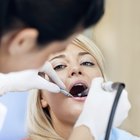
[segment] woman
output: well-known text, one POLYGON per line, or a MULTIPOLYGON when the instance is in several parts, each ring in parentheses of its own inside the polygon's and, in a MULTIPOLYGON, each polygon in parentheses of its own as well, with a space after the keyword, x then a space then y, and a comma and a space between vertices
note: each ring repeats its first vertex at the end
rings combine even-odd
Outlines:
MULTIPOLYGON (((50 62, 60 78, 66 86, 67 89, 73 97, 67 97, 62 94, 47 94, 47 91, 40 90, 39 92, 31 94, 29 99, 28 114, 28 125, 29 139, 34 140, 50 140, 57 139, 63 140, 69 139, 73 128, 76 122, 76 126, 80 126, 79 124, 82 119, 83 122, 83 117, 84 115, 84 119, 88 119, 93 118, 90 113, 86 110, 83 115, 83 105, 85 109, 88 101, 87 95, 91 97, 91 89, 89 89, 93 84, 91 83, 93 79, 97 77, 101 77, 105 78, 103 62, 103 58, 101 53, 97 47, 87 38, 81 35, 77 36, 72 42, 64 51, 53 54, 48 58, 49 63, 50 62), (78 120, 79 114, 80 116, 78 120)), ((110 140, 123 140, 126 138, 131 138, 130 134, 117 129, 114 129, 110 140), (113 138, 116 133, 119 138, 113 138)), ((98 139, 95 134, 95 130, 97 130, 93 128, 94 132, 93 133, 93 138, 89 136, 88 140, 93 139, 98 139)), ((123 108, 124 102, 122 101, 120 103, 121 105, 117 108, 123 108)), ((89 120, 88 124, 93 123, 94 125, 94 122, 89 120)), ((47 79, 48 79, 47 75, 42 75, 47 79)), ((100 98, 104 97, 105 93, 100 98)), ((81 137, 80 140, 85 139, 81 137)), ((127 103, 126 99, 125 101, 126 105, 127 103)), ((102 115, 102 121, 104 118, 102 115)), ((98 114, 96 109, 96 114, 98 114)), ((105 104, 109 104, 106 102, 105 104)), ((103 101, 102 104, 104 105, 103 101)), ((92 110, 89 111, 92 112, 92 110)), ((100 112, 100 110, 97 111, 100 112)), ((82 123, 85 124, 87 123, 82 123)))

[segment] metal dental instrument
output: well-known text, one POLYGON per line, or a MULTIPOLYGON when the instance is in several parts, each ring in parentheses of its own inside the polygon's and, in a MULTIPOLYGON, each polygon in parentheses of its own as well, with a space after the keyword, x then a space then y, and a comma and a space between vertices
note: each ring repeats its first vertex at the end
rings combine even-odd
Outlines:
POLYGON ((69 92, 63 89, 60 89, 60 92, 69 97, 73 97, 69 92))
POLYGON ((60 79, 55 71, 52 66, 51 63, 47 62, 46 63, 43 67, 42 67, 40 71, 43 72, 44 72, 50 77, 52 81, 56 83, 60 88, 60 92, 67 96, 72 97, 73 97, 67 90, 66 92, 66 88, 64 84, 60 79))

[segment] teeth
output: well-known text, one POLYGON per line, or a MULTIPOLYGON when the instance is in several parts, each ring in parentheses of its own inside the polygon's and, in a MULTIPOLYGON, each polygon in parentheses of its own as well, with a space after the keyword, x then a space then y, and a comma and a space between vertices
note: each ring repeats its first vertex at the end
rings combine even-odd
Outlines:
POLYGON ((74 86, 82 86, 84 84, 81 83, 79 83, 74 86))
POLYGON ((80 93, 78 93, 78 97, 81 97, 83 95, 80 93))

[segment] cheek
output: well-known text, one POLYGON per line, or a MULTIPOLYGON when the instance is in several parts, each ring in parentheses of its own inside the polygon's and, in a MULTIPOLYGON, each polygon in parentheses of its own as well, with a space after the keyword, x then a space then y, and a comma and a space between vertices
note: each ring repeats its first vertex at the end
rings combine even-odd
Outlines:
POLYGON ((52 119, 55 119, 56 118, 60 120, 64 120, 65 117, 69 114, 69 110, 70 106, 68 101, 67 98, 66 98, 62 95, 53 95, 55 96, 51 96, 48 100, 48 104, 50 108, 50 112, 52 119))
POLYGON ((66 82, 64 81, 66 81, 68 77, 68 73, 67 70, 63 70, 58 72, 57 73, 59 77, 65 85, 66 82))
POLYGON ((92 69, 94 70, 89 70, 87 71, 88 77, 92 80, 94 78, 98 77, 102 77, 102 74, 100 70, 98 69, 92 69))
POLYGON ((47 99, 48 103, 48 104, 50 107, 50 109, 57 112, 57 111, 61 111, 59 110, 63 105, 63 97, 62 96, 64 95, 57 94, 59 95, 53 94, 49 94, 47 99))
POLYGON ((83 106, 83 104, 78 103, 73 101, 73 100, 63 97, 60 97, 60 96, 56 98, 56 101, 54 98, 53 103, 50 104, 50 111, 51 117, 53 121, 53 124, 54 126, 58 124, 55 122, 56 118, 60 121, 64 123, 70 124, 73 125, 77 119, 82 110, 83 106))
POLYGON ((55 106, 55 103, 56 105, 59 101, 59 99, 56 94, 55 96, 53 93, 49 93, 47 97, 48 106, 49 105, 50 107, 55 106), (58 98, 58 102, 57 100, 58 98), (57 101, 57 102, 56 103, 56 101, 57 101))

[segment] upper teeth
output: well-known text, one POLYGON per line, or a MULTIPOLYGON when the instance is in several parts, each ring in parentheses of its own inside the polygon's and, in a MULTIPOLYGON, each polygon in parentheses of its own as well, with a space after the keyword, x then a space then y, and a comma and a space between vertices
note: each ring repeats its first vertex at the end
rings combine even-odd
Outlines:
POLYGON ((79 83, 74 86, 82 86, 84 84, 81 83, 79 83))

